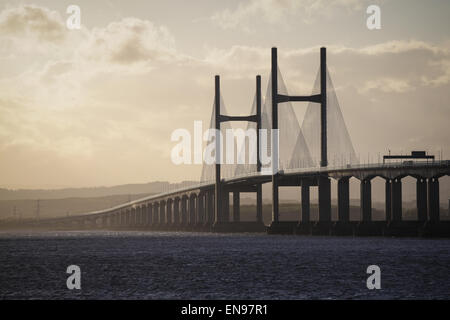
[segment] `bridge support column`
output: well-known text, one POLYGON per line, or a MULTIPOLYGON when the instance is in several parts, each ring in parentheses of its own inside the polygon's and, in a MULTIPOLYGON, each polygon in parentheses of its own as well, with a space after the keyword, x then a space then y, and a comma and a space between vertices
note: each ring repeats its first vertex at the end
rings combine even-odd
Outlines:
POLYGON ((258 184, 257 186, 256 199, 256 221, 259 223, 263 223, 263 211, 262 192, 262 184, 258 184))
POLYGON ((304 181, 302 181, 301 188, 301 219, 302 223, 309 223, 310 221, 310 187, 308 183, 304 181))
POLYGON ((174 223, 175 225, 179 225, 180 221, 180 198, 175 198, 174 203, 173 209, 174 219, 174 223))
POLYGON ((187 196, 183 195, 181 201, 181 224, 183 225, 187 225, 187 200, 188 200, 187 196))
POLYGON ((361 221, 364 222, 370 222, 372 217, 372 211, 371 190, 371 183, 370 179, 363 179, 360 183, 360 205, 361 221))
POLYGON ((147 223, 146 206, 144 205, 140 205, 139 209, 140 215, 140 226, 145 227, 147 223))
POLYGON ((392 180, 392 190, 391 194, 392 208, 392 220, 395 221, 402 221, 402 191, 401 178, 396 178, 392 180))
POLYGON ((386 222, 390 222, 392 219, 392 180, 390 179, 386 179, 385 184, 385 218, 386 222))
POLYGON ((148 203, 146 204, 147 208, 147 227, 151 227, 153 223, 153 205, 152 203, 148 203))
POLYGON ((132 211, 128 210, 126 212, 126 225, 128 228, 131 224, 131 212, 132 211))
POLYGON ((159 205, 157 202, 153 204, 153 217, 152 222, 154 226, 157 226, 159 223, 159 205))
POLYGON ((159 217, 160 215, 159 221, 159 225, 164 225, 166 221, 166 202, 161 200, 159 208, 160 212, 159 217))
POLYGON ((318 179, 319 199, 319 222, 331 222, 331 183, 329 178, 324 176, 320 176, 318 179))
POLYGON ((145 216, 144 221, 144 225, 145 227, 149 226, 150 222, 149 209, 147 204, 144 204, 143 207, 143 215, 145 216))
POLYGON ((207 191, 206 194, 206 219, 208 224, 212 225, 214 222, 214 192, 212 191, 207 191))
POLYGON ((172 207, 173 201, 172 199, 168 199, 166 203, 167 203, 166 214, 166 221, 168 225, 171 225, 172 223, 172 207))
POLYGON ((234 192, 233 193, 233 221, 235 222, 239 222, 240 220, 240 193, 236 191, 234 192))
POLYGON ((136 226, 142 226, 142 215, 141 206, 138 206, 136 209, 136 226))
POLYGON ((189 224, 191 225, 195 225, 196 221, 196 197, 195 195, 191 195, 189 201, 189 224))
POLYGON ((422 178, 417 178, 416 185, 416 197, 417 213, 417 217, 418 221, 423 222, 427 221, 427 186, 426 179, 422 178))
POLYGON ((440 220, 440 214, 439 193, 439 182, 438 178, 434 177, 428 179, 428 204, 429 220, 433 222, 436 222, 440 220))
POLYGON ((130 226, 136 226, 136 208, 131 208, 130 221, 130 226))
POLYGON ((222 213, 221 222, 229 222, 230 211, 229 198, 229 192, 226 190, 222 190, 222 202, 221 200, 222 206, 222 213))
POLYGON ((199 224, 203 224, 204 222, 204 218, 205 200, 205 194, 204 192, 200 192, 197 199, 197 223, 199 224))
POLYGON ((122 226, 127 227, 128 227, 130 219, 129 216, 129 210, 126 209, 124 212, 124 225, 122 226))
POLYGON ((120 227, 124 227, 125 223, 125 216, 123 211, 121 212, 119 212, 119 225, 120 227))
POLYGON ((145 225, 145 219, 144 206, 142 205, 140 205, 138 209, 139 213, 139 224, 141 227, 145 225))
POLYGON ((343 177, 338 180, 338 221, 341 222, 345 222, 343 223, 349 222, 349 213, 350 209, 349 202, 349 178, 347 177, 343 177))

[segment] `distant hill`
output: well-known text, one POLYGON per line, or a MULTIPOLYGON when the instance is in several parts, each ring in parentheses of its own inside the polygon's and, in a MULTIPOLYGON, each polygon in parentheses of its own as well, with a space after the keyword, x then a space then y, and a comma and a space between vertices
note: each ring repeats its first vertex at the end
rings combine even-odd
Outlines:
POLYGON ((18 189, 16 190, 0 188, 0 200, 14 200, 37 199, 45 200, 46 199, 82 198, 104 197, 109 196, 116 195, 153 194, 178 188, 178 187, 190 185, 197 182, 191 181, 185 181, 180 183, 174 184, 167 182, 152 182, 140 184, 130 184, 107 187, 77 188, 52 189, 48 190, 40 189, 18 189))

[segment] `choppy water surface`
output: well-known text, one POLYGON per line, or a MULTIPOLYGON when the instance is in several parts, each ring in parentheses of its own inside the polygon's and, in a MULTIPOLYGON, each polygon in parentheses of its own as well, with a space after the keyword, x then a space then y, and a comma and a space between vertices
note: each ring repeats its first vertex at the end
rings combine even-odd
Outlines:
POLYGON ((444 240, 278 236, 246 234, 231 235, 187 233, 136 232, 44 232, 40 233, 0 233, 0 299, 7 299, 243 299, 441 299, 450 299, 450 240, 444 240), (66 267, 73 264, 81 266, 81 290, 68 290, 66 286, 66 267), (366 286, 366 267, 376 263, 381 269, 381 290, 368 290, 366 286))

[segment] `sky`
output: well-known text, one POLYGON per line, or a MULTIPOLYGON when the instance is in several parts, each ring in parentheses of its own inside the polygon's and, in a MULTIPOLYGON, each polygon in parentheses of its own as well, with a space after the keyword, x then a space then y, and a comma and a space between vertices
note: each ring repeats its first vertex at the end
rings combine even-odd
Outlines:
MULTIPOLYGON (((46 188, 104 186, 160 180, 175 182, 200 179, 201 165, 175 165, 170 158, 172 148, 171 133, 178 128, 193 130, 194 120, 201 120, 208 126, 214 97, 214 75, 220 74, 223 98, 230 114, 245 115, 249 113, 254 95, 255 75, 261 74, 264 92, 270 71, 270 47, 278 46, 279 66, 290 94, 310 94, 319 64, 319 47, 327 46, 329 69, 353 145, 360 159, 376 160, 379 154, 407 152, 421 149, 450 160, 450 1, 386 0, 370 1, 348 0, 284 0, 212 1, 207 0, 139 1, 0 1, 0 186, 8 188, 46 188), (381 30, 368 30, 366 8, 373 3, 381 8, 381 30), (66 27, 68 5, 78 5, 81 10, 81 28, 73 30, 66 27)), ((299 104, 295 109, 300 122, 307 104, 299 104)))

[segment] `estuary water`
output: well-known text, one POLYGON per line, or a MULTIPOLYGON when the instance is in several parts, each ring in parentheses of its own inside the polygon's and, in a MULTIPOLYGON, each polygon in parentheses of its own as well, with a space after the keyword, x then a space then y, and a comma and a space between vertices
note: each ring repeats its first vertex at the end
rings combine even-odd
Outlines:
POLYGON ((278 236, 260 234, 218 234, 198 233, 81 231, 77 232, 42 232, 0 233, 0 299, 450 299, 450 240, 375 238, 278 236), (65 283, 69 276, 66 272, 68 265, 78 265, 81 270, 81 290, 69 290, 65 283), (381 289, 369 290, 365 283, 369 276, 366 272, 369 265, 378 265, 381 271, 381 289))

